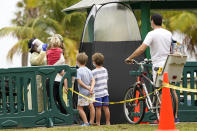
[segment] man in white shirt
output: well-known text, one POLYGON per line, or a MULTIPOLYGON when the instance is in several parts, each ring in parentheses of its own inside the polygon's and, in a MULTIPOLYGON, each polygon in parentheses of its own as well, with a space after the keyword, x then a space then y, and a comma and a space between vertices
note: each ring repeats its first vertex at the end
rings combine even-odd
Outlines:
MULTIPOLYGON (((133 63, 133 59, 141 54, 145 51, 147 47, 150 47, 150 52, 153 66, 152 70, 153 74, 153 81, 155 81, 156 75, 155 67, 163 67, 167 58, 168 54, 170 54, 170 50, 172 38, 172 34, 171 32, 167 30, 162 28, 162 16, 159 14, 156 13, 151 16, 151 27, 154 29, 148 33, 143 42, 126 60, 125 58, 125 62, 128 64, 132 64, 133 63)), ((175 116, 178 121, 177 116, 177 112, 175 116)), ((177 109, 178 111, 178 106, 177 109)), ((175 95, 176 97, 176 94, 175 95)), ((177 102, 178 104, 178 101, 177 102)))
MULTIPOLYGON (((133 62, 133 58, 137 57, 138 56, 144 52, 149 45, 150 48, 150 52, 153 66, 153 70, 156 67, 163 67, 167 58, 168 54, 170 54, 170 50, 171 42, 172 35, 170 31, 167 30, 162 28, 162 16, 159 14, 153 14, 151 18, 151 26, 153 29, 153 30, 149 32, 145 38, 145 39, 140 47, 137 48, 125 61, 125 62, 129 64, 133 62)), ((155 80, 156 74, 154 70, 153 71, 153 80, 155 80)))

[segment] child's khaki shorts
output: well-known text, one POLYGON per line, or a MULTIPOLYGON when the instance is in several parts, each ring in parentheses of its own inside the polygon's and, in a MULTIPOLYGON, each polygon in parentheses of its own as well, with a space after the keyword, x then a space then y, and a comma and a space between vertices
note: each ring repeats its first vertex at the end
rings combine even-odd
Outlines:
POLYGON ((78 97, 78 106, 88 106, 88 105, 93 103, 93 100, 95 100, 95 95, 91 95, 93 96, 87 96, 91 99, 87 99, 83 97, 78 97))

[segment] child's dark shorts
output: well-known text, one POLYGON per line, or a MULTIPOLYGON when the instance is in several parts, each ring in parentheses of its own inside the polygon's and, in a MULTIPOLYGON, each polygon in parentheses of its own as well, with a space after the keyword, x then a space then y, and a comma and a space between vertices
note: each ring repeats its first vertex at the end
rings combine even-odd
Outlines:
POLYGON ((105 97, 95 98, 96 101, 104 102, 106 103, 100 103, 96 102, 95 101, 94 106, 108 106, 109 104, 109 97, 107 96, 103 96, 105 97))

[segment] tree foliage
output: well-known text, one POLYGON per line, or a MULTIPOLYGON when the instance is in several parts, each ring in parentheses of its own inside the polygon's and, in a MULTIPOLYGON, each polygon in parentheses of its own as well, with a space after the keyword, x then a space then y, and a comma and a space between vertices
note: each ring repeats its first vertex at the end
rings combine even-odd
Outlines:
MULTIPOLYGON (((17 3, 18 10, 15 14, 16 17, 11 22, 15 25, 11 27, 7 27, 0 29, 0 37, 3 37, 11 34, 13 36, 19 39, 18 40, 18 41, 10 50, 8 54, 8 59, 12 59, 14 54, 18 52, 18 53, 27 54, 28 50, 27 45, 27 41, 32 38, 37 38, 41 40, 46 43, 48 42, 47 40, 49 36, 50 36, 57 33, 63 36, 66 47, 65 57, 66 57, 69 64, 74 65, 75 63, 75 59, 81 36, 83 28, 84 23, 86 18, 86 14, 82 13, 77 13, 67 14, 64 12, 62 12, 63 9, 81 0, 26 0, 22 0, 17 3)), ((21 60, 26 64, 25 60, 21 60)))
MULTIPOLYGON (((153 13, 158 13, 162 14, 163 18, 163 27, 173 32, 174 31, 176 31, 180 33, 186 35, 183 37, 185 37, 182 44, 186 47, 190 54, 196 54, 197 48, 196 49, 197 43, 197 11, 195 10, 155 10, 151 11, 151 15, 153 13)), ((134 11, 134 12, 136 16, 139 26, 141 26, 141 12, 138 10, 134 11)), ((197 59, 197 54, 196 57, 197 59)))
MULTIPOLYGON (((164 21, 164 24, 165 28, 166 28, 173 32, 174 31, 180 32, 181 33, 185 35, 182 43, 187 49, 189 54, 190 52, 191 56, 192 54, 196 54, 197 40, 197 11, 195 10, 172 10, 168 11, 162 11, 158 12, 161 13, 163 17, 164 21)), ((197 58, 197 54, 195 57, 197 58)))
MULTIPOLYGON (((15 14, 15 18, 12 20, 13 26, 0 29, 0 37, 5 37, 3 36, 11 35, 17 38, 18 42, 12 47, 8 53, 8 58, 12 59, 14 54, 19 53, 23 54, 23 58, 28 58, 24 56, 28 53, 27 42, 28 40, 34 37, 39 39, 46 43, 49 36, 56 33, 62 35, 64 38, 64 42, 66 46, 65 56, 70 65, 74 65, 77 51, 80 41, 82 32, 86 17, 86 13, 75 12, 71 14, 67 14, 64 12, 62 12, 63 9, 72 5, 80 1, 81 0, 21 0, 15 5, 18 7, 18 11, 15 14)), ((197 11, 193 10, 180 10, 160 11, 156 11, 162 14, 164 19, 164 27, 172 31, 179 31, 185 35, 184 43, 190 51, 194 51, 195 47, 197 44, 197 11)), ((140 11, 135 11, 136 16, 140 25, 140 11)), ((22 59, 23 64, 21 65, 25 65, 27 59, 22 59)), ((151 11, 151 13, 155 12, 155 11, 151 11)))
POLYGON ((189 11, 185 11, 181 13, 178 15, 174 15, 176 16, 171 17, 170 22, 170 26, 172 29, 173 30, 177 30, 185 34, 186 35, 184 39, 183 44, 185 44, 191 52, 194 52, 195 50, 195 46, 197 46, 197 14, 194 12, 189 11))

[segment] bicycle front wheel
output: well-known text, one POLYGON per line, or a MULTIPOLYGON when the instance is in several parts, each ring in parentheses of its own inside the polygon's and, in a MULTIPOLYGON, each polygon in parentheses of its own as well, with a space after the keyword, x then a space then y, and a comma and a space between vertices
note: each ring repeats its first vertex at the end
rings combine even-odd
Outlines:
MULTIPOLYGON (((131 124, 137 124, 141 122, 144 116, 145 110, 145 104, 144 99, 136 99, 138 100, 134 100, 130 102, 128 102, 123 104, 124 114, 127 121, 131 124)), ((134 86, 130 88, 126 91, 125 95, 124 100, 128 100, 141 97, 143 96, 143 93, 141 89, 139 88, 141 87, 134 86)))

